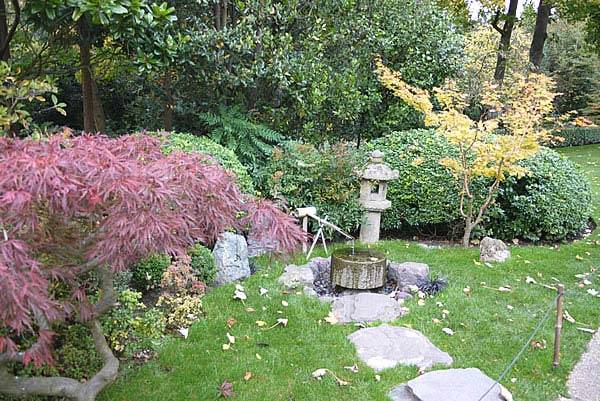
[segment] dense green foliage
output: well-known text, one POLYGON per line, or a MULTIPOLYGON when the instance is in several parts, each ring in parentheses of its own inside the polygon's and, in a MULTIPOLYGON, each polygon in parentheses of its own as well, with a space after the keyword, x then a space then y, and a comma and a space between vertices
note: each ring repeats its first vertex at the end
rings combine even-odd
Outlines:
POLYGON ((503 238, 522 238, 533 241, 546 240, 554 241, 566 239, 580 233, 586 228, 591 212, 591 188, 588 179, 580 173, 572 162, 550 149, 543 148, 537 155, 521 163, 530 173, 522 178, 509 177, 501 187, 497 197, 494 212, 490 214, 490 221, 486 225, 491 235, 503 238))
POLYGON ((208 285, 213 284, 216 274, 216 267, 214 258, 210 249, 199 243, 188 249, 188 254, 191 258, 190 265, 198 277, 198 279, 208 285))
POLYGON ((241 164, 236 155, 232 150, 228 149, 206 137, 185 133, 174 133, 166 135, 164 148, 166 153, 170 153, 174 150, 178 150, 188 152, 197 152, 207 154, 213 158, 227 171, 235 175, 238 184, 241 190, 247 193, 254 193, 254 188, 252 180, 245 166, 241 164))
POLYGON ((169 255, 165 254, 153 254, 140 261, 133 266, 132 271, 131 283, 134 288, 140 291, 146 292, 146 291, 157 288, 160 283, 163 274, 171 263, 171 259, 169 255))
POLYGON ((441 223, 448 224, 460 219, 458 207, 459 199, 455 188, 456 182, 444 166, 439 163, 440 159, 453 153, 453 147, 442 137, 433 130, 418 129, 409 131, 394 132, 385 137, 367 143, 364 149, 371 150, 378 149, 384 153, 384 161, 394 169, 400 170, 400 177, 389 184, 387 197, 392 203, 392 207, 384 212, 382 222, 384 229, 392 230, 400 229, 405 225, 418 227, 441 223))
POLYGON ((553 144, 553 147, 562 147, 586 145, 600 143, 600 127, 571 127, 560 130, 554 134, 565 139, 562 141, 558 141, 553 144))
POLYGON ((310 144, 304 144, 296 142, 287 142, 275 149, 271 163, 261 172, 264 180, 262 189, 273 198, 279 199, 291 210, 300 207, 313 206, 317 207, 317 214, 322 217, 327 216, 328 220, 351 234, 357 229, 362 217, 362 210, 358 202, 358 180, 354 172, 357 160, 353 152, 344 144, 326 147, 321 150, 310 144))
MULTIPOLYGON (((544 240, 562 240, 579 233, 585 228, 590 215, 591 191, 588 181, 571 163, 550 149, 543 148, 536 156, 522 163, 532 173, 520 179, 512 177, 502 183, 496 201, 489 210, 487 219, 476 235, 488 234, 504 239, 521 238, 533 241, 544 240)), ((454 150, 444 139, 431 130, 413 130, 404 132, 396 132, 367 144, 364 149, 378 149, 384 152, 386 163, 400 171, 400 177, 389 185, 388 196, 393 206, 384 212, 382 222, 384 229, 405 231, 415 229, 451 236, 460 218, 458 193, 453 187, 456 183, 450 173, 439 163, 440 159, 453 154, 454 150)), ((483 192, 477 195, 481 200, 483 192)))

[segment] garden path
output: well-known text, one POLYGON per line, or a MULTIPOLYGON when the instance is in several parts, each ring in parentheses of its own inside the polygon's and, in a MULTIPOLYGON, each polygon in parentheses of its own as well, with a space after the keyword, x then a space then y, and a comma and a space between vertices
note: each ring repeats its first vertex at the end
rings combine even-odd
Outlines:
MULTIPOLYGON (((581 359, 575 366, 569 377, 567 384, 568 389, 573 401, 600 401, 600 328, 589 343, 587 351, 583 354, 581 359)), ((562 398, 556 401, 570 401, 562 398)))

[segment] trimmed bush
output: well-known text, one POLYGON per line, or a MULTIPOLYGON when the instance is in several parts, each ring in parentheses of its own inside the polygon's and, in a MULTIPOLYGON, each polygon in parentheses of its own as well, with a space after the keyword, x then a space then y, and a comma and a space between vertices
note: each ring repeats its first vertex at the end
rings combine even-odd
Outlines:
POLYGON ((489 221, 486 225, 489 234, 505 239, 522 238, 533 241, 546 240, 557 241, 576 235, 586 228, 591 212, 591 187, 587 178, 580 172, 572 162, 551 149, 543 148, 539 153, 521 164, 529 170, 530 174, 522 178, 509 177, 500 189, 496 201, 496 206, 489 216, 489 221))
POLYGON ((175 150, 180 150, 186 152, 197 152, 206 154, 212 157, 227 171, 235 175, 240 189, 245 193, 254 194, 254 188, 252 179, 246 168, 238 159, 236 155, 232 150, 228 149, 208 138, 187 133, 172 133, 167 136, 165 140, 164 149, 167 154, 175 150))
POLYGON ((393 168, 400 172, 400 177, 389 184, 387 197, 392 203, 392 207, 384 212, 382 216, 382 229, 396 230, 405 225, 418 227, 422 226, 453 222, 460 219, 459 208, 459 199, 455 180, 439 160, 453 153, 453 147, 442 137, 432 130, 424 129, 416 129, 407 131, 395 132, 365 144, 362 150, 368 152, 377 149, 384 153, 384 161, 393 168))
MULTIPOLYGON (((537 155, 520 163, 531 172, 521 179, 510 177, 502 184, 494 203, 487 212, 485 220, 474 236, 489 235, 504 239, 520 238, 532 241, 546 240, 558 241, 575 235, 585 228, 591 212, 591 190, 589 182, 576 168, 574 164, 551 149, 543 148, 537 155)), ((392 230, 401 229, 406 232, 410 227, 419 228, 434 226, 442 232, 451 233, 456 224, 460 224, 459 199, 455 179, 438 161, 453 153, 453 147, 432 130, 412 130, 393 133, 370 142, 363 147, 364 152, 378 149, 385 153, 384 161, 400 172, 400 177, 388 186, 388 198, 392 203, 392 207, 384 212, 382 218, 382 228, 392 230)), ((476 196, 481 197, 484 193, 482 185, 476 196)))
POLYGON ((566 128, 553 134, 556 136, 563 137, 565 141, 553 143, 552 147, 561 147, 576 146, 594 144, 600 144, 600 127, 573 127, 571 128, 566 128))
POLYGON ((207 284, 211 284, 214 282, 216 275, 216 266, 214 258, 210 249, 199 243, 189 248, 188 253, 191 259, 190 264, 193 270, 197 273, 198 279, 207 284))
POLYGON ((169 255, 165 254, 153 254, 135 264, 132 270, 131 284, 136 289, 143 292, 156 288, 160 285, 163 274, 171 263, 171 259, 169 255))
POLYGON ((356 231, 361 222, 363 211, 358 202, 359 184, 354 170, 357 165, 357 156, 343 144, 329 146, 321 150, 317 149, 313 145, 289 141, 274 149, 271 162, 261 171, 263 180, 262 189, 273 198, 282 200, 292 210, 299 207, 316 206, 319 217, 327 217, 329 221, 350 233, 356 231))

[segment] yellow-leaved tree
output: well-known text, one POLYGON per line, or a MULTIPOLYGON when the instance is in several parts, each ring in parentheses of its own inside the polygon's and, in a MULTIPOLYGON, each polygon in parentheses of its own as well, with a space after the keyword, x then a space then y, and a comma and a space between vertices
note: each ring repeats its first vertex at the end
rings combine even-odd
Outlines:
POLYGON ((551 136, 544 127, 552 108, 552 102, 555 96, 552 79, 542 74, 530 72, 526 75, 514 73, 509 84, 500 86, 487 82, 482 92, 481 101, 484 110, 477 121, 471 119, 464 112, 468 105, 467 95, 459 89, 454 81, 447 81, 443 87, 434 89, 434 95, 439 105, 439 110, 435 108, 427 91, 412 86, 404 82, 400 74, 387 68, 379 58, 376 62, 376 69, 380 82, 397 97, 424 114, 425 124, 436 128, 436 132, 445 137, 448 142, 457 148, 456 157, 446 157, 439 162, 447 167, 459 184, 460 211, 465 223, 463 245, 468 247, 473 229, 481 223, 485 213, 493 202, 500 185, 508 176, 521 177, 528 173, 518 162, 532 156, 540 149, 540 144, 551 136), (486 185, 484 194, 479 200, 474 189, 475 180, 484 177, 486 185))

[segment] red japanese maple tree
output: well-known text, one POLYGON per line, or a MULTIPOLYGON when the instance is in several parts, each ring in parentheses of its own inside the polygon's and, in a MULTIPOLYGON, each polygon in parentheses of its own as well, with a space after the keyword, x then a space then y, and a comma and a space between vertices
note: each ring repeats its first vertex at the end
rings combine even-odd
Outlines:
POLYGON ((90 401, 117 376, 119 363, 106 342, 98 318, 113 307, 116 297, 112 276, 150 253, 159 252, 182 255, 187 247, 197 241, 211 243, 226 229, 250 229, 260 221, 261 230, 253 229, 255 239, 277 243, 278 252, 292 251, 305 237, 295 221, 268 202, 251 199, 239 191, 232 176, 202 155, 175 152, 164 156, 159 139, 144 135, 124 136, 114 140, 103 136, 72 137, 66 132, 43 141, 0 138, 0 392, 23 396, 30 394, 61 396, 75 400, 90 401), (65 377, 16 377, 8 372, 7 364, 13 362, 39 365, 52 363, 53 327, 74 320, 86 324, 91 331, 97 353, 104 362, 104 367, 85 383, 65 377), (92 273, 99 282, 98 300, 93 304, 87 297, 86 283, 92 273))

